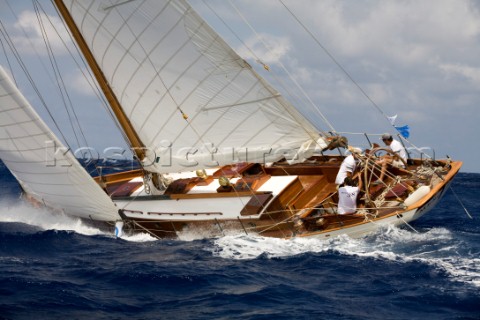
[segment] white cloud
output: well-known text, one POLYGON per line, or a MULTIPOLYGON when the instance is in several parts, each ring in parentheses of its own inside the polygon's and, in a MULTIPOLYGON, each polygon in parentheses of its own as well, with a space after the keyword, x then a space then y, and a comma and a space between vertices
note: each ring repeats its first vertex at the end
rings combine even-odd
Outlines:
POLYGON ((468 1, 435 0, 437 1, 372 1, 357 3, 349 1, 312 1, 310 6, 301 6, 295 7, 301 16, 313 22, 314 30, 316 34, 330 45, 331 50, 346 56, 357 56, 362 54, 375 52, 379 55, 384 55, 398 61, 408 63, 423 61, 430 55, 435 55, 440 47, 461 45, 467 43, 480 34, 480 21, 478 17, 478 13, 472 10, 468 1))
POLYGON ((455 64, 442 64, 438 67, 448 76, 451 76, 460 75, 470 80, 475 86, 480 87, 480 67, 473 67, 465 65, 455 64))
POLYGON ((47 55, 44 36, 48 37, 48 42, 56 54, 63 54, 67 51, 63 42, 66 42, 66 46, 71 46, 71 42, 67 32, 62 23, 59 17, 48 15, 41 13, 38 17, 36 13, 32 11, 22 11, 14 25, 15 30, 17 31, 15 36, 13 36, 13 40, 21 51, 26 54, 38 54, 47 55), (42 22, 43 28, 43 32, 39 23, 39 17, 42 22))
POLYGON ((250 59, 257 60, 257 57, 260 57, 260 61, 264 63, 269 64, 279 63, 284 57, 288 52, 290 48, 290 42, 288 38, 284 37, 279 37, 270 35, 268 34, 262 33, 249 38, 244 42, 245 46, 240 47, 237 51, 238 54, 245 58, 250 59))

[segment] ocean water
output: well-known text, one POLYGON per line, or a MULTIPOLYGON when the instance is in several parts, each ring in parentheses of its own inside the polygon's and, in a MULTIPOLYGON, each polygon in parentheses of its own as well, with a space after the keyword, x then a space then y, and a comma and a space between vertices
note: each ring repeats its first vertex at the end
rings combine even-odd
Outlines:
POLYGON ((412 224, 412 228, 387 228, 360 239, 342 237, 328 240, 296 239, 290 241, 243 235, 231 235, 215 239, 200 239, 196 234, 184 234, 181 240, 156 240, 145 234, 119 239, 69 217, 55 215, 43 209, 34 209, 18 199, 20 188, 4 166, 0 163, 0 319, 480 319, 480 205, 477 199, 480 188, 480 175, 463 173, 454 180, 453 189, 474 218, 470 220, 450 190, 433 211, 412 224))

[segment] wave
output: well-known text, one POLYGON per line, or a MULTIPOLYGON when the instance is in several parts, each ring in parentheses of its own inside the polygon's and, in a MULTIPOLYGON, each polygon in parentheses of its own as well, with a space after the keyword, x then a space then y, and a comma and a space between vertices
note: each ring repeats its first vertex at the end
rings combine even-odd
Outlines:
MULTIPOLYGON (((108 232, 99 228, 87 224, 81 219, 70 216, 57 212, 53 212, 46 208, 36 208, 21 200, 16 202, 6 201, 0 201, 0 205, 2 208, 0 212, 0 222, 9 222, 22 223, 45 230, 72 231, 78 234, 89 236, 102 236, 115 238, 113 232, 108 232)), ((157 239, 146 233, 132 234, 134 235, 126 234, 122 235, 121 239, 132 242, 141 242, 156 241, 157 239)))
POLYGON ((233 236, 225 236, 214 241, 213 254, 224 259, 249 260, 261 257, 274 258, 289 257, 306 253, 335 253, 347 256, 355 256, 361 258, 371 258, 406 263, 419 262, 433 267, 446 273, 451 280, 465 282, 480 288, 480 259, 477 254, 473 253, 466 249, 463 241, 444 228, 434 228, 418 233, 405 229, 389 226, 363 238, 355 239, 345 236, 341 236, 327 240, 310 238, 297 238, 290 240, 241 235, 233 236))
POLYGON ((5 207, 5 203, 1 203, 3 208, 2 208, 0 216, 0 222, 19 222, 38 227, 43 230, 58 230, 73 231, 80 234, 87 235, 101 235, 106 233, 97 228, 86 225, 80 219, 71 217, 60 213, 54 213, 45 208, 36 208, 22 201, 14 203, 8 203, 5 207))
MULTIPOLYGON (((353 239, 347 236, 341 236, 327 240, 310 238, 297 238, 288 240, 241 234, 228 235, 212 240, 209 250, 213 255, 224 259, 245 260, 252 260, 261 256, 269 258, 289 257, 307 253, 335 253, 347 256, 356 256, 362 258, 371 258, 405 263, 418 262, 431 266, 448 274, 452 280, 470 283, 480 288, 480 257, 461 240, 461 236, 443 228, 426 229, 419 233, 391 226, 363 238, 353 239)), ((0 222, 19 222, 45 230, 71 231, 86 236, 99 236, 114 238, 112 233, 87 225, 80 219, 57 213, 52 212, 44 208, 35 208, 24 202, 20 201, 15 203, 0 203, 2 207, 0 214, 0 222)), ((135 234, 124 234, 120 239, 130 242, 144 242, 157 241, 157 239, 146 233, 135 234)), ((179 241, 193 241, 206 238, 204 231, 191 230, 183 232, 179 241)))

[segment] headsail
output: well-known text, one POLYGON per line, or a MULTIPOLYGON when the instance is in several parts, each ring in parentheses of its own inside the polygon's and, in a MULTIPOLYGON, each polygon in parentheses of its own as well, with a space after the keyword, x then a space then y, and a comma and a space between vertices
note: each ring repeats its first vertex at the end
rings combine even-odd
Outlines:
POLYGON ((0 157, 8 168, 17 179, 28 195, 47 206, 81 217, 97 220, 112 221, 120 218, 113 202, 78 162, 71 152, 67 150, 45 124, 12 82, 4 70, 0 66, 0 157))
POLYGON ((240 161, 262 162, 278 160, 286 153, 296 157, 299 148, 310 141, 318 141, 325 146, 315 127, 266 82, 213 31, 185 0, 147 0, 143 1, 85 0, 67 0, 63 1, 128 117, 147 150, 146 169, 161 172, 182 171, 240 161))

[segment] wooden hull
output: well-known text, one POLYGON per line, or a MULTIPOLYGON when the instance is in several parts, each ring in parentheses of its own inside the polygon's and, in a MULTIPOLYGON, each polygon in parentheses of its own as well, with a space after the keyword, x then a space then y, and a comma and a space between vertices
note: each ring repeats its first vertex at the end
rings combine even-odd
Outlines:
POLYGON ((138 218, 132 218, 136 225, 133 230, 148 232, 157 237, 164 238, 176 238, 179 234, 193 232, 206 238, 213 237, 219 237, 233 233, 255 234, 264 236, 284 238, 304 237, 323 238, 328 238, 343 235, 347 235, 353 238, 358 238, 390 225, 401 226, 416 220, 428 212, 436 205, 443 195, 448 187, 446 184, 439 192, 433 195, 426 203, 419 207, 408 210, 399 211, 377 218, 371 218, 367 219, 363 216, 339 216, 331 217, 331 221, 328 228, 324 230, 300 232, 296 230, 293 222, 287 222, 280 224, 274 226, 270 220, 249 219, 227 220, 215 220, 194 221, 186 220, 182 221, 178 220, 149 220, 138 218))
MULTIPOLYGON (((448 165, 449 169, 440 175, 435 173, 426 180, 431 186, 429 192, 405 207, 404 201, 413 193, 404 193, 402 200, 398 194, 395 200, 398 205, 360 211, 355 214, 341 215, 335 213, 335 186, 333 182, 339 163, 332 165, 332 159, 315 165, 266 168, 270 184, 266 183, 261 187, 249 191, 207 192, 203 189, 196 194, 192 188, 188 193, 175 193, 152 196, 123 197, 115 200, 128 229, 134 232, 147 232, 158 238, 174 238, 194 232, 200 237, 217 237, 234 233, 257 234, 262 236, 283 238, 306 237, 327 238, 345 234, 354 237, 360 237, 388 225, 403 225, 415 220, 433 208, 443 195, 461 166, 461 162, 454 162, 448 165)), ((438 168, 447 166, 445 162, 438 162, 438 168)), ((411 169, 419 164, 415 163, 411 169)))
POLYGON ((377 219, 373 219, 344 227, 340 227, 335 230, 320 232, 313 232, 300 235, 298 236, 303 237, 328 238, 345 234, 353 238, 359 238, 389 225, 402 226, 418 219, 432 209, 442 197, 448 186, 445 186, 440 192, 436 194, 428 201, 420 207, 409 210, 401 211, 397 213, 393 213, 384 217, 377 219))

